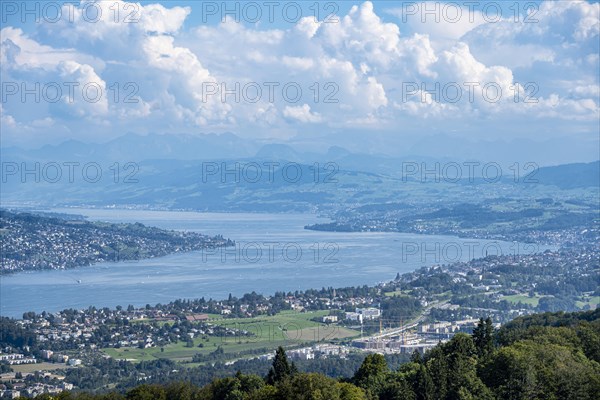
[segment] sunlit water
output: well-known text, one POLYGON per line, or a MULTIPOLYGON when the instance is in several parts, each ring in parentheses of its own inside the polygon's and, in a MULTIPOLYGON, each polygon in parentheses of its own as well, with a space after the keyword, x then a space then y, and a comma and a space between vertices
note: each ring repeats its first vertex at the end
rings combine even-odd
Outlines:
POLYGON ((107 262, 77 269, 18 273, 0 278, 0 309, 3 316, 19 317, 26 311, 56 311, 69 308, 105 307, 166 303, 179 298, 226 298, 230 293, 237 296, 254 291, 268 295, 278 291, 292 291, 312 288, 369 285, 394 278, 398 272, 402 273, 414 270, 422 266, 440 264, 498 253, 508 254, 531 252, 531 248, 506 242, 460 239, 455 237, 389 233, 344 233, 311 231, 303 229, 304 225, 325 221, 311 214, 264 214, 78 209, 56 209, 52 211, 82 214, 93 220, 113 222, 138 222, 167 229, 194 231, 212 235, 220 234, 237 242, 236 248, 191 252, 132 262, 107 262))

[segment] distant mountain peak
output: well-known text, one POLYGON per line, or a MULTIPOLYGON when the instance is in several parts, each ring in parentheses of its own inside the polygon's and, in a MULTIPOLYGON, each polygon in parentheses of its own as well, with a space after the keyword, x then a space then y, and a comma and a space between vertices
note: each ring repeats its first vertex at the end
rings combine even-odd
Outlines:
POLYGON ((348 156, 352 153, 351 152, 344 148, 340 146, 330 146, 327 152, 327 157, 331 159, 336 159, 348 156))

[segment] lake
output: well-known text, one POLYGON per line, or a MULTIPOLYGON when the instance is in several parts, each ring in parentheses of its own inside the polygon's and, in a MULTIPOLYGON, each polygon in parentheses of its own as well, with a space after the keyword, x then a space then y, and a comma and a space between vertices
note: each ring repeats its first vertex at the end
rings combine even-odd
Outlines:
POLYGON ((53 312, 68 308, 105 307, 166 303, 179 298, 226 298, 230 293, 237 296, 254 291, 267 295, 280 291, 292 291, 312 288, 369 285, 393 279, 397 274, 412 271, 422 266, 441 264, 481 257, 487 254, 510 254, 532 252, 527 246, 500 241, 461 239, 457 237, 374 232, 354 233, 320 232, 302 229, 305 225, 328 221, 311 214, 278 214, 210 213, 105 209, 61 209, 51 211, 86 215, 89 219, 111 222, 138 222, 167 229, 195 231, 211 235, 220 234, 237 242, 235 248, 221 249, 174 254, 163 257, 129 262, 106 262, 78 269, 25 272, 0 277, 0 315, 20 318, 25 311, 53 312))

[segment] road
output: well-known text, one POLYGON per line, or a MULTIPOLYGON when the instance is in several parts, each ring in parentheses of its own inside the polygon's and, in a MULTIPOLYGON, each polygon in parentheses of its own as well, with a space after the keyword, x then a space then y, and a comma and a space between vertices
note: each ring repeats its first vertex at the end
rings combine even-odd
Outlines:
POLYGON ((405 331, 412 329, 419 325, 426 317, 430 312, 433 307, 438 307, 447 303, 448 303, 448 299, 440 302, 436 302, 429 305, 423 310, 419 316, 412 320, 407 322, 407 324, 397 328, 384 329, 383 332, 364 338, 366 339, 376 339, 386 337, 399 335, 405 331))

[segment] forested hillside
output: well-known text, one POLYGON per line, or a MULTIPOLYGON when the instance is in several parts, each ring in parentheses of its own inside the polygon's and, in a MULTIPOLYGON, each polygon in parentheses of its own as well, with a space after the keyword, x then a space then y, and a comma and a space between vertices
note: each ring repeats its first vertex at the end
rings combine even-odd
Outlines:
POLYGON ((238 373, 234 376, 215 380, 209 385, 198 387, 192 382, 180 382, 167 385, 141 385, 123 394, 113 392, 108 394, 66 393, 55 396, 43 395, 37 399, 107 400, 112 399, 144 400, 148 399, 191 400, 331 400, 470 399, 568 399, 589 400, 598 399, 600 391, 600 310, 576 313, 547 313, 518 318, 495 332, 491 320, 481 320, 472 335, 458 334, 450 341, 435 348, 423 356, 415 352, 410 362, 402 365, 396 370, 390 370, 383 356, 370 353, 350 380, 336 380, 321 374, 300 372, 295 364, 289 362, 283 348, 278 349, 271 369, 265 377, 238 373))

